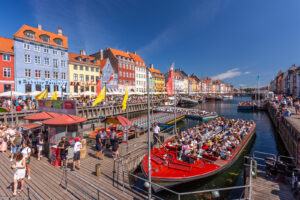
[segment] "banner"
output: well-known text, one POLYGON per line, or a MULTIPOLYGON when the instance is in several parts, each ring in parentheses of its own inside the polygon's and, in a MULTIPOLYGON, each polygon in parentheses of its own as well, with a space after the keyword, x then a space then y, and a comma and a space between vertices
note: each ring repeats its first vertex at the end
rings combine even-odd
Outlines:
POLYGON ((52 112, 64 114, 76 115, 76 102, 73 100, 38 100, 38 109, 39 111, 48 112, 52 112))
POLYGON ((171 96, 174 94, 174 81, 173 78, 174 80, 173 66, 170 70, 169 74, 169 78, 167 83, 166 86, 167 93, 170 97, 171 96))

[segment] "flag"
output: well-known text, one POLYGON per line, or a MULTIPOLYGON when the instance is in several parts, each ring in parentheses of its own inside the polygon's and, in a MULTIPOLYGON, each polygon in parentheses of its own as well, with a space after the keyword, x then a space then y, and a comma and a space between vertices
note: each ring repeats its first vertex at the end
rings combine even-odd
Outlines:
POLYGON ((114 73, 112 73, 111 76, 108 81, 107 84, 109 84, 109 82, 113 79, 114 73))
POLYGON ((257 80, 259 80, 260 76, 259 78, 259 74, 258 73, 257 80))
POLYGON ((96 88, 96 92, 97 96, 100 94, 101 88, 101 79, 97 80, 96 88))
POLYGON ((122 110, 125 110, 127 105, 128 95, 128 89, 126 86, 126 91, 123 99, 122 106, 122 110))
POLYGON ((39 100, 44 99, 48 98, 47 97, 47 93, 48 95, 47 90, 46 88, 44 91, 39 94, 35 96, 35 99, 39 100))
POLYGON ((51 98, 51 100, 57 100, 57 91, 56 89, 51 98))
POLYGON ((174 77, 173 70, 173 64, 172 66, 169 73, 169 77, 168 81, 166 85, 167 94, 170 96, 172 96, 174 93, 174 88, 173 84, 174 80, 173 82, 174 77))
POLYGON ((105 99, 105 93, 106 87, 104 86, 100 93, 95 100, 93 104, 93 106, 95 106, 99 103, 104 99, 105 99))

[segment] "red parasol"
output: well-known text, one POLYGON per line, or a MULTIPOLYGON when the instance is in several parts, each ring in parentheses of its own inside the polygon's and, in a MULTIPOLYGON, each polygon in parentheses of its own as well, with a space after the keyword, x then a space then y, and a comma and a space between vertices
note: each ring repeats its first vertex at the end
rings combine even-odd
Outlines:
POLYGON ((128 126, 132 125, 131 124, 130 120, 129 120, 126 118, 122 116, 111 116, 113 117, 109 117, 103 120, 103 122, 115 124, 119 124, 123 126, 127 126, 127 120, 128 122, 128 126))

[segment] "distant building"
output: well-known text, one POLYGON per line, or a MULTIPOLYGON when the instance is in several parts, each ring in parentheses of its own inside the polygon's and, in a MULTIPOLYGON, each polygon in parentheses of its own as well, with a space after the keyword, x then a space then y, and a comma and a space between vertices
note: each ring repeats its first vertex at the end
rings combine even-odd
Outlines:
POLYGON ((96 92, 96 83, 97 81, 100 77, 100 61, 95 59, 94 57, 88 56, 86 54, 84 50, 80 50, 80 54, 72 53, 70 51, 68 58, 69 56, 69 65, 68 63, 69 71, 69 88, 70 93, 80 93, 88 91, 92 92, 96 92))
POLYGON ((131 53, 129 51, 129 55, 133 58, 135 65, 135 88, 136 92, 143 93, 143 94, 146 93, 146 68, 145 63, 141 57, 137 54, 135 53, 137 52, 131 53))
POLYGON ((154 92, 158 93, 162 93, 166 91, 165 88, 165 75, 162 74, 158 69, 154 69, 153 64, 150 64, 150 68, 148 68, 151 73, 154 91, 154 92))
POLYGON ((14 42, 13 40, 8 38, 0 37, 0 67, 1 65, 0 72, 0 92, 14 91, 15 90, 14 83, 14 48, 13 46, 14 42))
POLYGON ((14 34, 14 47, 15 61, 14 65, 16 73, 15 74, 15 90, 19 92, 24 92, 26 93, 34 91, 41 91, 47 88, 49 92, 54 92, 55 89, 59 91, 63 90, 67 93, 69 88, 68 81, 68 44, 67 37, 62 35, 62 29, 58 28, 58 33, 54 33, 42 30, 42 26, 38 24, 38 29, 30 26, 24 25, 14 34))
POLYGON ((176 73, 180 76, 183 81, 183 85, 184 85, 183 89, 183 93, 187 94, 189 90, 189 77, 180 67, 179 69, 175 69, 175 73, 176 73))

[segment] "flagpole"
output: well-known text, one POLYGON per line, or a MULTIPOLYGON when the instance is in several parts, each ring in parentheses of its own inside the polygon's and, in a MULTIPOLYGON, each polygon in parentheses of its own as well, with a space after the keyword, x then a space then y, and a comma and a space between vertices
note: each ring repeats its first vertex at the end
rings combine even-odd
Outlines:
POLYGON ((176 134, 176 128, 177 130, 176 125, 176 95, 175 82, 174 72, 175 73, 174 67, 174 63, 173 65, 173 75, 172 73, 173 77, 173 84, 174 98, 174 134, 176 134))
POLYGON ((12 127, 14 122, 13 117, 13 107, 12 94, 12 87, 11 89, 11 125, 12 127))
POLYGON ((148 180, 149 184, 148 193, 148 199, 150 200, 151 198, 151 146, 150 139, 151 141, 150 130, 150 104, 149 87, 149 70, 147 69, 146 68, 147 72, 147 118, 148 134, 148 180))
MULTIPOLYGON (((127 150, 127 154, 128 152, 128 119, 129 121, 128 114, 128 108, 127 104, 128 100, 127 99, 126 105, 126 114, 127 122, 127 126, 126 130, 127 128, 126 133, 126 142, 127 148, 126 146, 127 150)), ((127 96, 128 94, 127 98, 128 98, 129 94, 128 89, 128 81, 127 83, 127 96)))

